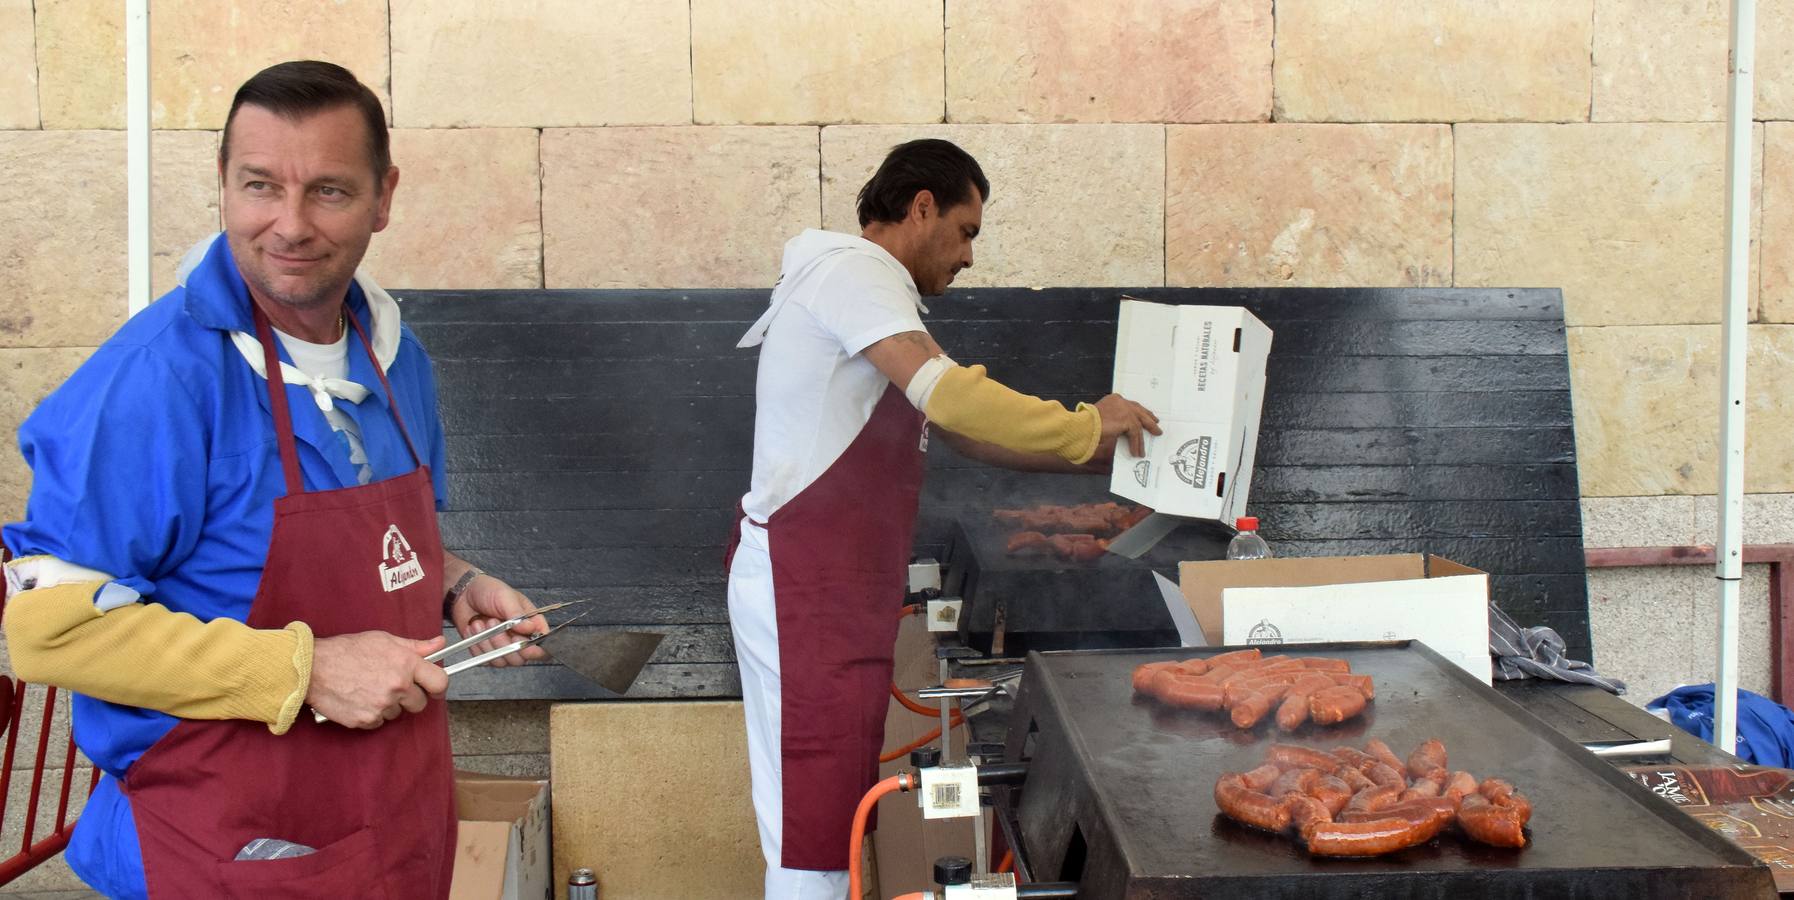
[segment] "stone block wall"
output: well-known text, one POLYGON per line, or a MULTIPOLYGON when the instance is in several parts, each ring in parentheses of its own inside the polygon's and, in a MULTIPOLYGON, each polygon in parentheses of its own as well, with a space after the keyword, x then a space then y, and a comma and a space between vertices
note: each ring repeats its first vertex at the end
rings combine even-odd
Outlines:
MULTIPOLYGON (((348 65, 387 102, 401 176, 391 228, 375 240, 367 265, 386 285, 414 288, 768 287, 785 237, 804 227, 853 228, 852 197, 888 145, 923 134, 958 140, 981 158, 995 186, 966 285, 1557 286, 1565 291, 1586 531, 1590 547, 1710 542, 1716 474, 1727 4, 1722 0, 880 0, 601 0, 522 0, 499 4, 390 0, 195 0, 153 4, 155 287, 166 290, 180 252, 217 227, 216 135, 236 85, 267 63, 310 56, 348 65)), ((98 0, 0 0, 0 385, 0 427, 9 430, 125 317, 123 4, 98 0)), ((1794 0, 1760 2, 1753 139, 1748 541, 1794 541, 1794 149, 1794 0)), ((1590 574, 1598 664, 1638 684, 1633 700, 1711 672, 1712 589, 1704 571, 1647 570, 1590 574)), ((469 766, 546 773, 545 705, 457 710, 456 744, 469 766)), ((1758 572, 1747 581, 1746 686, 1767 687, 1766 589, 1758 572)), ((18 516, 29 474, 11 447, 0 453, 0 515, 18 516)))

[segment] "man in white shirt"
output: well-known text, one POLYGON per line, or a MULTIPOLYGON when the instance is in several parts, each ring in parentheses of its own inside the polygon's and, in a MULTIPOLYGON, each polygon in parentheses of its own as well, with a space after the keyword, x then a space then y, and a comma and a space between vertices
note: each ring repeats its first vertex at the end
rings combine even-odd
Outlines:
POLYGON ((930 337, 920 317, 923 295, 942 295, 958 271, 969 266, 990 186, 975 160, 949 141, 920 139, 895 147, 859 195, 860 237, 809 229, 786 244, 781 276, 767 311, 739 344, 760 347, 753 473, 730 558, 729 610, 742 677, 755 807, 767 863, 766 900, 839 900, 846 892, 850 824, 858 799, 876 781, 899 604, 902 596, 929 431, 971 458, 1033 472, 1105 472, 1116 440, 1125 435, 1139 454, 1145 431, 1158 433, 1156 416, 1114 393, 1077 409, 1017 393, 988 378, 983 366, 958 367, 930 337))

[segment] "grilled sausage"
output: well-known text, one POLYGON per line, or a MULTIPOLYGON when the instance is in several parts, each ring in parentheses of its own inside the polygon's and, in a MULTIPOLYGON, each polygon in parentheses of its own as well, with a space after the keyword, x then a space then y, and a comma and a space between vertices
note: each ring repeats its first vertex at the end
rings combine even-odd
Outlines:
POLYGON ((1299 678, 1292 683, 1277 711, 1277 722, 1279 729, 1286 732, 1295 730, 1310 718, 1309 697, 1315 692, 1332 686, 1331 680, 1318 673, 1310 673, 1299 678))
POLYGON ((1398 791, 1407 789, 1408 782, 1403 774, 1382 763, 1374 763, 1364 774, 1379 786, 1395 787, 1398 791))
POLYGON ((1316 856, 1349 857, 1375 856, 1390 853, 1426 842, 1436 836, 1443 827, 1444 823, 1414 822, 1399 818, 1391 818, 1365 822, 1335 823, 1319 823, 1303 828, 1301 832, 1311 854, 1316 856))
POLYGON ((1143 663, 1132 671, 1132 687, 1138 693, 1149 693, 1149 686, 1153 676, 1159 672, 1173 669, 1177 667, 1178 663, 1167 661, 1143 663))
POLYGON ((1354 687, 1336 685, 1310 695, 1309 704, 1312 721, 1318 725, 1333 725, 1360 714, 1366 705, 1366 697, 1354 687))
POLYGON ((1206 658, 1210 666, 1226 665, 1235 668, 1241 667, 1246 663, 1255 662, 1262 658, 1261 651, 1255 647, 1219 654, 1206 658))
POLYGON ((1446 797, 1450 799, 1455 803, 1460 801, 1467 795, 1478 792, 1479 782, 1471 773, 1461 771, 1452 772, 1445 784, 1442 793, 1446 797))
POLYGON ((1399 799, 1403 802, 1416 799, 1439 798, 1442 786, 1439 781, 1433 778, 1423 778, 1412 782, 1407 790, 1403 791, 1399 799))
POLYGON ((1288 684, 1273 684, 1266 686, 1231 709, 1231 720, 1236 727, 1243 729, 1253 728, 1267 715, 1272 711, 1283 698, 1288 689, 1288 684))
POLYGON ((1350 665, 1347 661, 1335 658, 1315 657, 1300 657, 1295 660, 1303 667, 1312 670, 1340 673, 1347 673, 1351 671, 1350 665))
POLYGON ((1385 818, 1400 818, 1416 822, 1426 822, 1436 818, 1441 819, 1441 827, 1450 823, 1456 816, 1456 805, 1442 796, 1394 803, 1372 810, 1347 810, 1339 815, 1338 822, 1369 821, 1385 818))
POLYGON ((1276 765, 1282 769, 1305 767, 1325 769, 1329 769, 1337 764, 1337 760, 1324 752, 1295 745, 1274 743, 1269 746, 1266 755, 1266 762, 1276 765))
POLYGON ((1337 684, 1351 686, 1358 689, 1364 696, 1366 700, 1375 700, 1374 684, 1370 675, 1348 672, 1344 673, 1334 672, 1326 672, 1337 684))
POLYGON ((1284 771, 1271 786, 1265 789, 1266 793, 1274 797, 1280 797, 1290 792, 1308 794, 1312 787, 1323 774, 1319 769, 1307 767, 1299 767, 1284 771))
POLYGON ((1155 674, 1149 691, 1158 699, 1167 705, 1178 708, 1214 711, 1222 708, 1222 690, 1219 686, 1202 680, 1201 676, 1186 675, 1173 670, 1166 670, 1155 674))
POLYGON ((1466 796, 1460 806, 1457 819, 1459 826, 1466 836, 1478 842, 1498 847, 1519 848, 1525 845, 1524 824, 1516 810, 1510 807, 1496 806, 1479 793, 1466 796))
POLYGON ((1217 780, 1214 795, 1217 806, 1225 815, 1243 824, 1271 831, 1281 831, 1290 824, 1290 812, 1288 807, 1281 799, 1274 799, 1263 793, 1251 790, 1245 786, 1242 776, 1236 773, 1230 773, 1217 780))
POLYGON ((1308 790, 1308 794, 1323 804, 1327 809, 1330 816, 1337 816, 1348 804, 1355 792, 1338 776, 1322 774, 1308 790))
POLYGON ((1369 755, 1397 770, 1405 770, 1405 763, 1393 751, 1388 745, 1378 738, 1371 738, 1366 743, 1365 752, 1369 755))
POLYGON ((1333 774, 1351 789, 1354 794, 1367 788, 1375 787, 1376 783, 1372 781, 1357 768, 1347 763, 1341 763, 1333 774))
POLYGON ((1418 779, 1431 778, 1436 774, 1442 778, 1446 776, 1448 757, 1444 745, 1436 739, 1430 739, 1424 742, 1411 753, 1406 762, 1406 770, 1411 777, 1418 779))
POLYGON ((1332 822, 1332 814, 1321 801, 1306 794, 1293 792, 1283 795, 1282 799, 1292 824, 1300 828, 1305 828, 1315 824, 1332 822))
POLYGON ((1478 792, 1492 803, 1499 805, 1509 796, 1513 794, 1515 789, 1512 784, 1502 779, 1492 777, 1484 780, 1479 786, 1478 792))
POLYGON ((1267 763, 1245 773, 1241 774, 1240 778, 1246 787, 1255 791, 1266 791, 1282 774, 1283 770, 1274 765, 1267 763))
POLYGON ((1345 808, 1346 813, 1359 812, 1372 812, 1395 803, 1402 788, 1396 785, 1378 785, 1355 793, 1345 808))

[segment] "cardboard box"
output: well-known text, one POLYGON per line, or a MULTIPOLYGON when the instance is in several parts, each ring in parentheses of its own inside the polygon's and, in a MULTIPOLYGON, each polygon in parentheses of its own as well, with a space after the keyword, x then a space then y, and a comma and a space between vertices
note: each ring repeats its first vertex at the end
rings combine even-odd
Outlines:
POLYGON ((1239 307, 1175 306, 1128 299, 1121 302, 1113 389, 1158 414, 1163 434, 1147 437, 1144 457, 1135 458, 1124 444, 1116 449, 1110 491, 1163 514, 1218 520, 1230 525, 1245 513, 1257 441, 1272 331, 1249 312, 1239 307))
POLYGON ((553 900, 549 832, 549 782, 545 780, 463 772, 457 772, 455 789, 458 812, 458 842, 449 900, 553 900))
POLYGON ((1492 664, 1488 649, 1488 574, 1430 554, 1397 555, 1185 562, 1180 565, 1180 588, 1210 644, 1238 645, 1370 640, 1418 639, 1485 683, 1491 682, 1492 664))

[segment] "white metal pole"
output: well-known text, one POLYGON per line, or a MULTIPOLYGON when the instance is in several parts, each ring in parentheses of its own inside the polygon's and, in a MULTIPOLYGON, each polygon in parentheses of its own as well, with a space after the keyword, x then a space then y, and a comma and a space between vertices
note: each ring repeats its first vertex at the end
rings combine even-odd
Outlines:
POLYGON ((1749 195, 1751 183, 1755 0, 1732 0, 1727 123, 1725 246, 1721 419, 1716 567, 1720 604, 1714 743, 1721 749, 1732 753, 1736 746, 1739 595, 1742 573, 1746 373, 1748 351, 1749 195))
POLYGON ((127 227, 128 313, 134 315, 150 302, 151 241, 151 156, 149 19, 148 0, 125 0, 127 168, 127 227))

